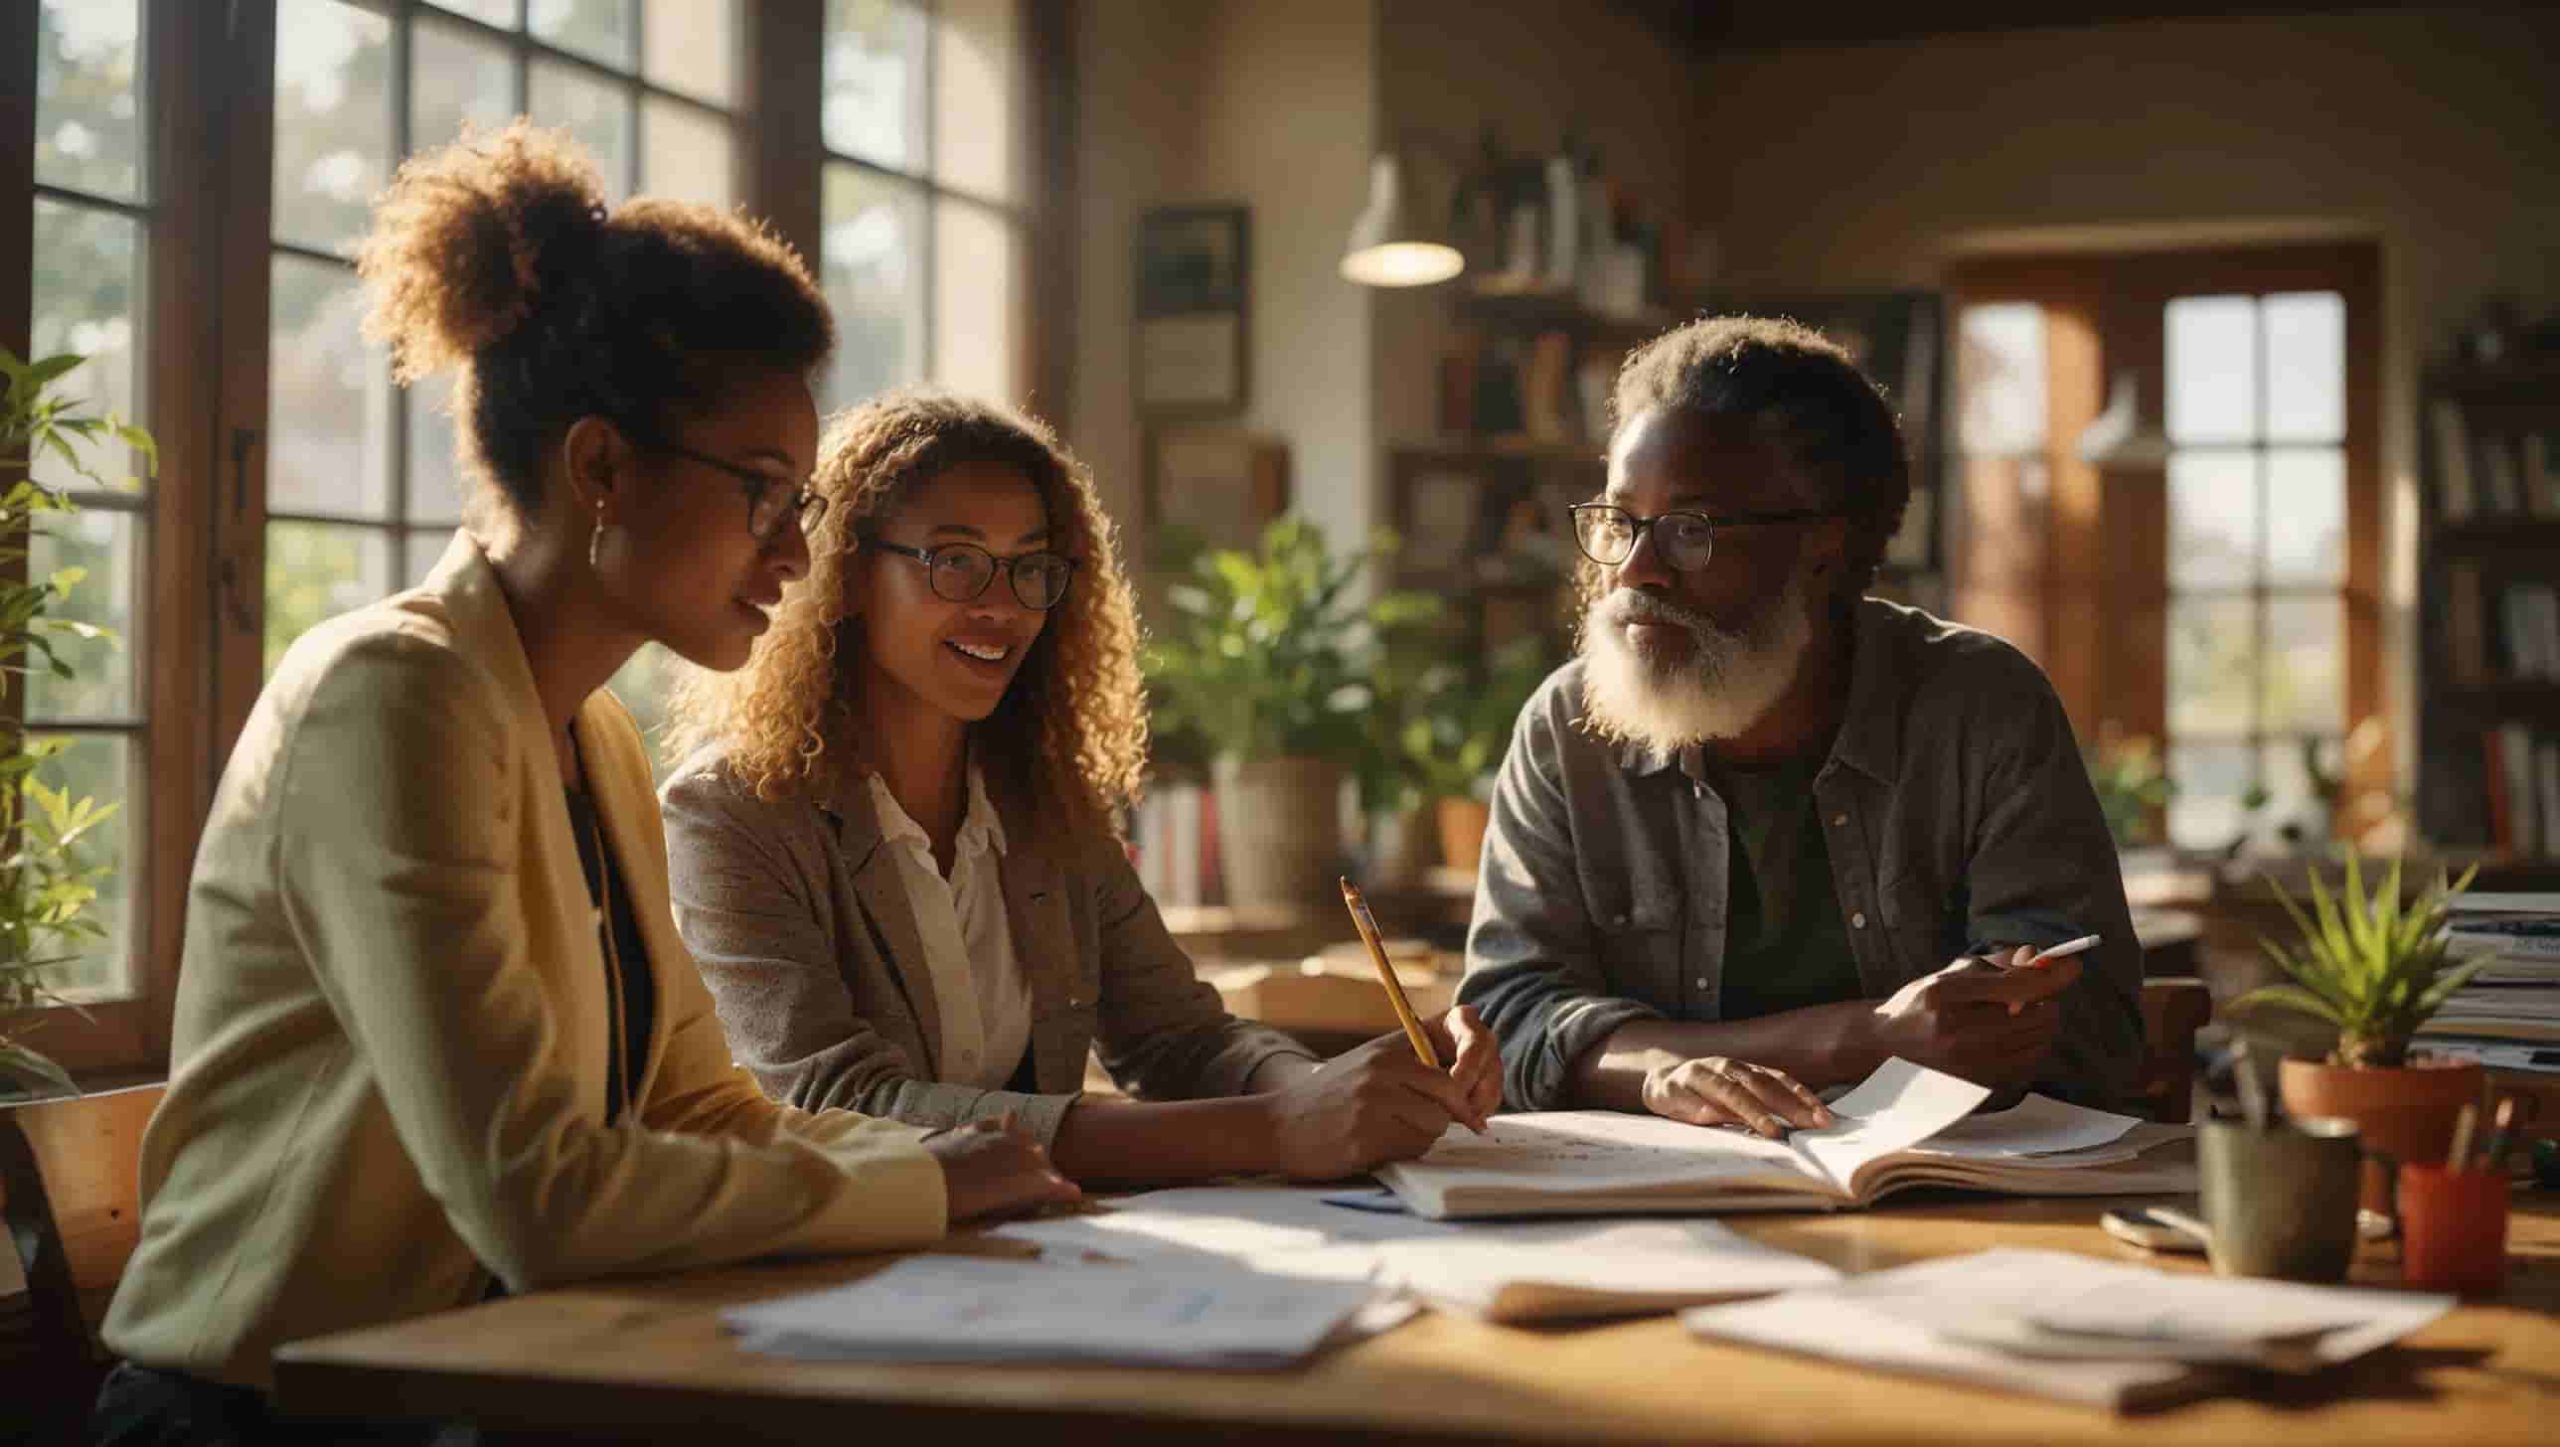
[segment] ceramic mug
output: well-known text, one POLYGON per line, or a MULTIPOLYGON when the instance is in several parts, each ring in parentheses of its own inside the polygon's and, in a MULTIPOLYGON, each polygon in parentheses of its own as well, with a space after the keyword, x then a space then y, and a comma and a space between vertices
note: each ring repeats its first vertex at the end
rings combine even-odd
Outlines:
POLYGON ((2208 1254, 2217 1275, 2270 1277, 2307 1282, 2335 1282, 2344 1279, 2355 1248, 2361 1155, 2358 1130, 2353 1121, 2318 1117, 2277 1122, 2259 1130, 2240 1120, 2209 1120, 2199 1124, 2197 1140, 2203 1213, 2213 1233, 2208 1254))

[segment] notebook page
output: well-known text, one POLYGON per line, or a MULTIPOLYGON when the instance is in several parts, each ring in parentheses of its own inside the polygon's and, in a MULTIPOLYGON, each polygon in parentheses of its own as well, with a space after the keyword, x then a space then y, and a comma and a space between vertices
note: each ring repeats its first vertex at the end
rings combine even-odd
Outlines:
POLYGON ((1695 1126, 1654 1116, 1598 1111, 1498 1114, 1482 1138, 1454 1125, 1422 1158, 1381 1168, 1376 1175, 1421 1215, 1441 1217, 1470 1210, 1491 1214, 1535 1208, 1535 1203, 1610 1192, 1692 1186, 1707 1200, 1719 1186, 1823 1191, 1823 1179, 1787 1146, 1736 1130, 1695 1126), (1453 1210, 1451 1193, 1464 1193, 1468 1200, 1453 1210))
POLYGON ((1979 1159, 2006 1159, 2084 1151, 2118 1142, 2142 1122, 2135 1117, 2094 1109, 2031 1093, 2007 1110, 1967 1117, 1912 1148, 1916 1153, 1979 1159))
POLYGON ((1381 1281, 1405 1287, 1439 1305, 1503 1321, 1642 1310, 1648 1297, 1656 1310, 1713 1299, 1730 1299, 1835 1282, 1840 1273, 1826 1263, 1753 1241, 1714 1221, 1643 1221, 1473 1225, 1436 1238, 1381 1243, 1381 1281))
POLYGON ((1828 1128, 1793 1132, 1786 1143, 1814 1172, 1844 1195, 1854 1195, 1856 1173, 1864 1166, 1930 1138, 1962 1120, 1991 1093, 1989 1088, 1894 1057, 1850 1091, 1829 1104, 1838 1123, 1828 1128))

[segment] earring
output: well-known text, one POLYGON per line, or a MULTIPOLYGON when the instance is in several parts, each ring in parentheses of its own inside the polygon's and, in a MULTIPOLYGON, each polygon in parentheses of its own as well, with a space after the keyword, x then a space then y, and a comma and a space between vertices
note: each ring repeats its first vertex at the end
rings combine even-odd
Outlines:
POLYGON ((587 555, 591 570, 600 573, 600 552, 602 539, 606 530, 606 523, 603 504, 599 501, 596 511, 596 523, 591 531, 587 555))

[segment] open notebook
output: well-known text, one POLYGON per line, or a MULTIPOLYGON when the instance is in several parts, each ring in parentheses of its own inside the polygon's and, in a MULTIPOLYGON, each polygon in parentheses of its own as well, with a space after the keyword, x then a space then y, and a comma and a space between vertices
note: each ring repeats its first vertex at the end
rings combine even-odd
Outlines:
POLYGON ((1496 1116, 1487 1137, 1452 1128, 1424 1157, 1379 1169, 1378 1176, 1415 1213, 1431 1218, 1812 1209, 1867 1205, 1895 1190, 1928 1184, 2029 1195, 2095 1195, 2192 1191, 2196 1180, 2185 1128, 2150 1124, 2033 1095, 2009 1111, 1970 1116, 1990 1094, 1987 1088, 1896 1058, 1831 1104, 1838 1123, 1773 1142, 1737 1130, 1696 1127, 1656 1117, 1604 1112, 1557 1112, 1496 1116))

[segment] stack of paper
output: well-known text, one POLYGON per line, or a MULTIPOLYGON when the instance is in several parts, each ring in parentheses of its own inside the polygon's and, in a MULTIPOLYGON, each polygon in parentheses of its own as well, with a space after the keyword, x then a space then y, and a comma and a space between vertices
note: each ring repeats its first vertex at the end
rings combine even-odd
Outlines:
POLYGON ((1377 1294, 1368 1284, 1258 1274, 1226 1266, 1170 1265, 1069 1267, 1020 1261, 926 1255, 900 1259, 855 1284, 724 1311, 723 1322, 752 1352, 803 1359, 939 1361, 1084 1361, 1268 1369, 1298 1362, 1347 1329, 1377 1294))
POLYGON ((990 1234, 1037 1243, 1054 1258, 1079 1259, 1087 1253, 1148 1264, 1228 1265, 1266 1273, 1399 1287, 1443 1307, 1506 1323, 1659 1312, 1836 1280, 1837 1272, 1823 1263, 1750 1241, 1713 1222, 1645 1222, 1463 1224, 1328 1205, 1323 1188, 1229 1187, 1167 1190, 1125 1198, 1093 1213, 999 1225, 990 1234))
POLYGON ((1832 1286, 1684 1313, 1682 1321, 1696 1335, 2124 1410, 2165 1404, 2213 1390, 2235 1366, 2298 1373, 2341 1363, 2399 1339, 2452 1309, 2451 1297, 2179 1274, 2058 1252, 2002 1248, 1863 1275, 1832 1286))
POLYGON ((2487 957, 2488 961, 2419 1032, 2418 1043, 2432 1050, 2467 1055, 2507 1068, 2560 1070, 2560 1059, 2545 1047, 2560 1046, 2560 893, 2481 893, 2458 896, 2453 903, 2448 933, 2454 952, 2467 958, 2487 957))
POLYGON ((1896 1058, 1831 1105, 1838 1123, 1773 1141, 1736 1130, 1692 1126, 1657 1117, 1582 1111, 1497 1116, 1485 1138, 1454 1128, 1421 1159, 1382 1168, 1377 1175, 1418 1214, 1438 1218, 1817 1209, 1870 1204, 1892 1191, 1925 1184, 2048 1196, 2194 1190, 2193 1162, 2178 1152, 2151 1152, 2187 1140, 2187 1131, 2033 1096, 2007 1112, 1970 1116, 1991 1092, 1981 1086, 1896 1058))

